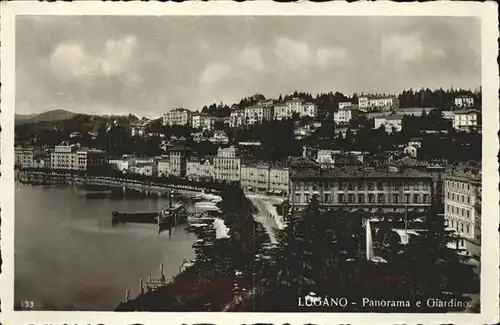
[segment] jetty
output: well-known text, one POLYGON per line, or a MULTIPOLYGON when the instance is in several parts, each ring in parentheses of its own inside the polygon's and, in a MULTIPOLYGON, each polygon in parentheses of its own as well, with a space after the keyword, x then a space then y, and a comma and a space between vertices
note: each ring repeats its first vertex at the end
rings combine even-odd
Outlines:
POLYGON ((167 229, 171 235, 172 228, 178 225, 185 223, 187 220, 188 214, 184 205, 173 206, 172 197, 174 195, 170 195, 169 204, 155 212, 125 213, 114 211, 112 213, 111 221, 112 225, 116 225, 120 224, 129 223, 156 224, 158 228, 159 233, 167 229))

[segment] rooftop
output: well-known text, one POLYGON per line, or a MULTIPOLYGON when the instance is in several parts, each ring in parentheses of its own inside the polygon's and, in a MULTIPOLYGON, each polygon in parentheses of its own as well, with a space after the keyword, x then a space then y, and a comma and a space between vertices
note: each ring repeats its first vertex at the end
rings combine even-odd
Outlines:
POLYGON ((385 178, 411 178, 409 179, 422 178, 428 179, 433 178, 429 174, 412 169, 395 172, 389 172, 387 168, 372 168, 350 166, 346 167, 343 167, 332 169, 308 168, 292 169, 291 178, 297 179, 306 178, 378 178, 376 179, 385 178))

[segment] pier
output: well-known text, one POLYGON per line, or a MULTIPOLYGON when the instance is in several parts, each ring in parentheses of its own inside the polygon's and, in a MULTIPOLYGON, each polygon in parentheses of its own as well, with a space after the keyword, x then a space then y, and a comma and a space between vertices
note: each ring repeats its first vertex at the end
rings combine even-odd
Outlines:
POLYGON ((155 212, 135 213, 124 213, 116 211, 113 211, 111 221, 113 226, 114 225, 125 223, 132 223, 155 224, 157 225, 159 233, 167 229, 171 235, 172 228, 187 221, 187 212, 184 206, 182 205, 173 206, 173 193, 169 192, 169 204, 155 212))

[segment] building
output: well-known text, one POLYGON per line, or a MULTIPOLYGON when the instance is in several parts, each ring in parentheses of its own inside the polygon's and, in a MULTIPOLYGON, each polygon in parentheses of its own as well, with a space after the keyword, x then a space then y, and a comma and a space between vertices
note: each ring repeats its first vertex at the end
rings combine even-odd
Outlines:
POLYGON ((209 159, 201 160, 197 159, 195 160, 191 160, 187 161, 186 172, 186 176, 190 179, 199 181, 200 180, 213 180, 215 177, 215 170, 213 165, 209 159))
POLYGON ((317 117, 317 105, 313 103, 305 102, 298 98, 294 98, 283 103, 278 103, 274 105, 274 119, 279 120, 287 119, 292 118, 294 113, 298 114, 301 117, 317 117))
POLYGON ((157 175, 157 166, 155 163, 151 163, 143 164, 145 163, 140 163, 133 166, 131 166, 129 170, 131 173, 145 176, 149 176, 151 177, 157 175))
POLYGON ((184 177, 186 174, 186 165, 188 157, 192 151, 191 149, 180 145, 172 147, 168 150, 169 154, 169 175, 180 177, 184 177))
POLYGON ((335 163, 334 154, 333 150, 318 150, 317 154, 317 158, 316 160, 320 166, 326 166, 324 167, 330 166, 334 166, 335 163))
POLYGON ((312 196, 316 195, 325 208, 342 208, 353 212, 360 209, 369 213, 391 214, 414 213, 423 212, 431 206, 432 182, 432 177, 428 174, 413 170, 402 171, 394 167, 376 170, 372 168, 354 167, 346 167, 331 169, 309 168, 293 169, 290 178, 290 203, 296 209, 302 209, 309 203, 312 196))
POLYGON ((156 161, 157 167, 157 176, 160 177, 167 177, 169 174, 170 176, 170 163, 169 159, 160 159, 156 161))
POLYGON ((418 148, 412 145, 407 145, 403 150, 404 153, 409 156, 413 158, 417 158, 418 148))
POLYGON ((482 200, 481 179, 481 172, 477 169, 460 167, 458 168, 448 169, 444 178, 445 191, 444 206, 444 217, 447 228, 453 230, 459 236, 458 245, 459 249, 466 249, 470 255, 480 255, 481 223, 481 204, 482 200))
POLYGON ((459 96, 455 98, 454 103, 456 107, 465 108, 469 108, 474 107, 474 99, 472 96, 462 95, 464 96, 459 96))
POLYGON ((115 166, 120 172, 127 172, 131 167, 135 165, 136 161, 136 157, 132 156, 123 156, 122 158, 118 159, 110 159, 108 160, 108 164, 115 166))
POLYGON ((358 98, 358 106, 361 111, 390 111, 399 108, 399 99, 395 97, 391 96, 362 96, 358 98))
POLYGON ((241 187, 246 191, 255 193, 266 194, 269 190, 269 166, 264 164, 259 164, 255 165, 241 165, 241 187))
POLYGON ((280 196, 287 196, 289 191, 289 168, 278 164, 250 164, 241 166, 241 186, 245 191, 262 194, 268 194, 280 196))
POLYGON ((339 102, 338 104, 338 108, 339 110, 347 108, 351 108, 355 106, 355 105, 351 103, 353 102, 348 101, 350 102, 339 102))
POLYGON ((374 118, 374 128, 377 129, 381 127, 382 126, 384 126, 385 130, 385 132, 389 133, 396 132, 400 132, 402 129, 402 122, 403 118, 402 116, 394 115, 387 115, 383 116, 379 116, 374 118))
POLYGON ((33 167, 34 163, 35 149, 31 147, 26 147, 16 146, 14 150, 15 158, 15 166, 22 167, 22 168, 33 167))
POLYGON ((79 170, 86 170, 90 167, 103 166, 106 161, 105 152, 97 149, 82 149, 72 145, 60 145, 54 147, 53 151, 51 152, 50 163, 51 168, 56 169, 79 170))
POLYGON ((255 105, 251 106, 244 109, 245 117, 245 124, 247 125, 251 125, 264 122, 265 121, 270 121, 272 118, 272 112, 273 108, 269 106, 255 105))
POLYGON ((246 125, 245 112, 245 110, 243 109, 238 109, 240 110, 235 110, 231 111, 229 119, 229 125, 231 128, 238 127, 246 125))
POLYGON ((352 119, 356 118, 360 113, 360 110, 350 107, 345 107, 343 108, 339 108, 339 110, 338 111, 333 113, 333 115, 334 123, 339 124, 345 124, 349 123, 352 119))
POLYGON ((226 144, 229 142, 229 138, 228 137, 223 130, 216 130, 213 135, 209 140, 210 142, 215 143, 226 144))
POLYGON ((344 137, 345 139, 349 130, 352 134, 352 135, 356 135, 359 131, 359 129, 355 128, 345 127, 347 126, 341 127, 336 126, 334 132, 335 130, 335 134, 340 135, 342 135, 343 139, 344 137))
POLYGON ((164 114, 162 120, 162 125, 166 126, 167 125, 171 126, 174 125, 188 125, 192 122, 191 121, 192 112, 186 109, 180 108, 176 108, 164 114))
POLYGON ((226 148, 219 148, 216 158, 215 156, 213 162, 215 173, 215 179, 217 180, 229 182, 236 182, 240 181, 241 171, 241 161, 238 155, 238 150, 233 146, 226 148))
POLYGON ((207 130, 209 131, 212 130, 215 124, 216 118, 207 114, 201 113, 196 113, 192 115, 191 120, 191 126, 196 129, 207 130))
POLYGON ((411 137, 408 142, 408 146, 412 146, 416 148, 421 148, 422 140, 422 138, 420 137, 411 137))
POLYGON ((477 128, 478 126, 478 112, 474 110, 469 110, 467 111, 457 111, 453 112, 453 128, 457 130, 464 131, 469 131, 477 128))

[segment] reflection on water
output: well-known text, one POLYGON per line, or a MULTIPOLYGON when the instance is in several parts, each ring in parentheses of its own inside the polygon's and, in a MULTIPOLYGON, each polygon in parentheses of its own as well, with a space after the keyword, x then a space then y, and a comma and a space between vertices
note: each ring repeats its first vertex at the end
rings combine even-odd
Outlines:
POLYGON ((112 226, 110 220, 112 211, 117 210, 127 212, 150 212, 166 205, 169 199, 91 199, 78 195, 79 191, 75 187, 57 188, 34 187, 26 185, 19 185, 16 190, 15 207, 15 302, 34 301, 36 309, 67 310, 113 310, 124 297, 126 289, 130 287, 132 297, 138 293, 140 277, 146 279, 149 273, 158 274, 160 263, 164 261, 164 272, 168 279, 176 274, 183 259, 190 259, 194 257, 192 246, 195 236, 186 232, 183 225, 174 229, 170 237, 167 231, 158 235, 156 226, 131 224, 112 226))

